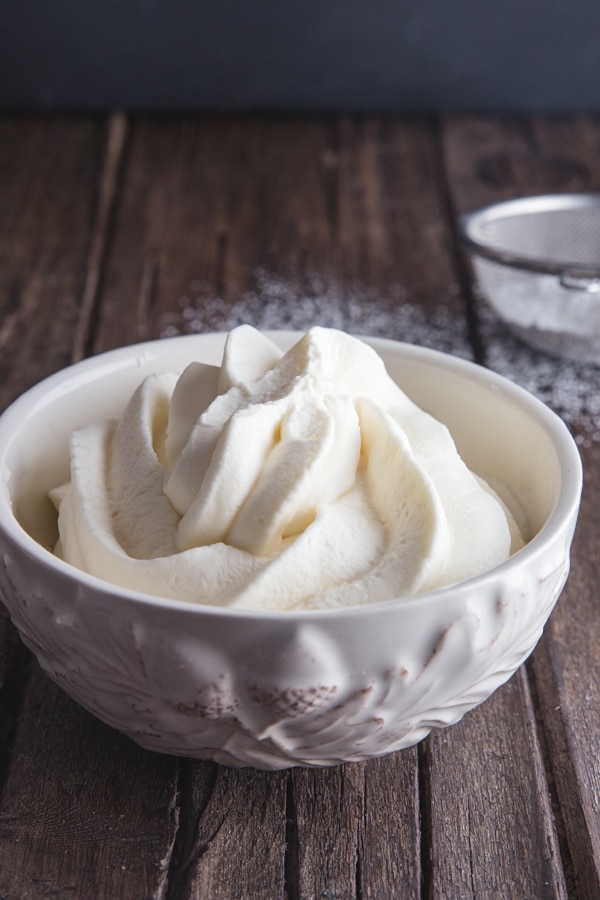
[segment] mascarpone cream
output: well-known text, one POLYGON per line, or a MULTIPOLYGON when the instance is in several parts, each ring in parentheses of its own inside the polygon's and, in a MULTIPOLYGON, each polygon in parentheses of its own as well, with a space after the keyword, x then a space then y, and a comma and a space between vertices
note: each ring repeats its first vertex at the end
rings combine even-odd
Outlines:
POLYGON ((59 511, 58 555, 88 573, 133 590, 194 603, 262 610, 341 607, 378 602, 435 589, 476 575, 502 562, 524 542, 510 512, 490 487, 465 466, 446 427, 418 408, 390 378, 379 355, 365 343, 336 330, 314 327, 285 354, 251 326, 240 326, 227 337, 221 368, 194 362, 179 377, 170 373, 148 376, 136 391, 120 419, 89 425, 71 435, 71 481, 50 493, 59 511))

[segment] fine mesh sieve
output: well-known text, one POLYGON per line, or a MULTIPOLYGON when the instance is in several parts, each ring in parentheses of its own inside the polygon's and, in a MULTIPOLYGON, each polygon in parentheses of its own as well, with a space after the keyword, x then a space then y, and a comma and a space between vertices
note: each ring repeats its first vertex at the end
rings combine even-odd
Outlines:
POLYGON ((516 334, 531 345, 546 352, 579 360, 600 363, 600 194, 560 194, 518 199, 496 204, 462 216, 459 221, 461 237, 470 251, 475 274, 483 294, 496 312, 516 334))

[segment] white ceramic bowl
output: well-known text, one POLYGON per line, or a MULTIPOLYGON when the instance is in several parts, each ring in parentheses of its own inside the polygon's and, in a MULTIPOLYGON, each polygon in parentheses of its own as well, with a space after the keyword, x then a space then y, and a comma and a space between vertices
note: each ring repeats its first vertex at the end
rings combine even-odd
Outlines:
MULTIPOLYGON (((448 425, 466 462, 482 476, 500 478, 519 499, 529 522, 531 538, 524 549, 496 569, 463 583, 418 596, 348 610, 270 613, 225 610, 168 601, 121 589, 74 569, 51 554, 57 523, 46 492, 68 478, 67 439, 74 428, 92 420, 118 414, 141 379, 150 372, 181 369, 192 359, 220 363, 224 335, 210 334, 157 341, 106 353, 59 372, 24 394, 0 417, 0 589, 15 625, 49 676, 95 715, 151 750, 272 769, 301 764, 317 766, 372 757, 413 745, 435 727, 453 723, 505 681, 530 654, 565 582, 582 486, 579 452, 563 423, 539 401, 506 380, 474 364, 430 350, 384 340, 366 339, 385 359, 390 373, 414 400, 448 425)), ((284 349, 299 335, 282 333, 271 335, 284 349)))

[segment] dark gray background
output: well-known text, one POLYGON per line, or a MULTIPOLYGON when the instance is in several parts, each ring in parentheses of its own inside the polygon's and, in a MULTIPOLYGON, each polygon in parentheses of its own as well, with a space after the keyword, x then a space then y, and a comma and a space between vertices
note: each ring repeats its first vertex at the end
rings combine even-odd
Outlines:
POLYGON ((600 0, 320 0, 194 0, 0 0, 0 106, 6 110, 104 110, 116 108, 145 111, 422 110, 563 111, 600 109, 600 0))

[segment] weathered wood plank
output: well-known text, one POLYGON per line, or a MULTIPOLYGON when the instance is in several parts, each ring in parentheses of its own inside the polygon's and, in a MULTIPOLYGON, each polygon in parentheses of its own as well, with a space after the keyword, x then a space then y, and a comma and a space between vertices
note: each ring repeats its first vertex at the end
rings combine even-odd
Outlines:
POLYGON ((0 602, 0 796, 6 768, 9 762, 9 750, 20 709, 24 682, 31 662, 30 655, 23 646, 15 630, 3 605, 0 602))
POLYGON ((600 511, 597 499, 600 491, 600 448, 595 443, 593 448, 583 448, 585 481, 579 525, 574 543, 570 579, 546 630, 544 638, 533 657, 530 667, 547 734, 548 748, 548 770, 557 792, 566 829, 566 837, 573 864, 575 882, 582 898, 600 896, 600 764, 598 757, 600 726, 600 629, 597 586, 600 580, 600 561, 596 542, 600 526, 600 511))
MULTIPOLYGON (((348 764, 330 769, 318 770, 300 770, 292 772, 293 804, 295 815, 295 828, 292 839, 295 847, 295 883, 291 885, 293 897, 359 897, 360 883, 356 883, 359 864, 358 848, 360 825, 365 816, 365 777, 364 764, 348 764)), ((414 843, 408 852, 414 856, 414 843)), ((379 795, 376 802, 381 802, 379 795)))
POLYGON ((112 230, 112 225, 119 194, 120 176, 126 144, 128 124, 124 113, 114 113, 109 120, 104 163, 98 187, 95 220, 90 242, 85 281, 81 295, 80 308, 73 339, 72 361, 76 362, 85 357, 89 348, 99 296, 99 285, 102 277, 112 230))
MULTIPOLYGON (((496 360, 511 359, 517 363, 512 376, 540 389, 543 398, 556 403, 580 440, 584 467, 584 489, 579 523, 573 547, 571 577, 545 631, 545 635, 529 665, 536 700, 542 715, 549 781, 561 805, 557 808, 570 887, 582 897, 600 896, 600 817, 596 800, 600 793, 600 765, 597 751, 600 732, 599 680, 600 624, 597 613, 596 587, 600 577, 600 562, 597 552, 600 445, 593 407, 581 400, 582 393, 593 399, 600 390, 600 370, 561 363, 541 366, 542 355, 531 353, 501 329, 488 336, 488 356, 496 360), (554 383, 550 396, 545 396, 544 379, 554 383)), ((560 191, 600 191, 600 122, 597 117, 562 118, 500 121, 464 117, 449 119, 444 126, 444 147, 453 199, 457 210, 473 208, 509 197, 560 191)))
POLYGON ((269 773, 246 769, 230 769, 213 764, 182 761, 183 776, 180 780, 181 804, 181 826, 171 871, 168 896, 179 900, 210 897, 216 900, 245 900, 249 897, 277 900, 284 897, 285 886, 286 812, 287 772, 269 773))
POLYGON ((591 117, 524 117, 506 118, 457 116, 444 118, 444 148, 453 199, 462 208, 476 207, 517 196, 546 193, 594 190, 593 173, 597 167, 598 137, 598 120, 591 117))
POLYGON ((556 833, 525 673, 521 671, 489 699, 483 707, 469 714, 458 724, 428 739, 427 750, 430 766, 432 861, 430 888, 433 897, 472 898, 486 897, 515 898, 527 897, 564 898, 567 894, 556 833))
POLYGON ((412 749, 363 764, 348 764, 329 770, 295 770, 290 774, 294 823, 291 831, 289 852, 293 862, 293 880, 288 887, 290 898, 316 897, 407 898, 421 897, 421 871, 418 770, 416 749, 412 749))
MULTIPOLYGON (((62 896, 95 897, 136 896, 141 887, 145 896, 161 896, 165 892, 169 858, 177 827, 175 802, 177 761, 146 754, 94 720, 49 683, 21 647, 3 617, 0 629, 0 697, 2 754, 0 768, 0 895, 17 897, 62 896)), ((2 199, 2 223, 0 227, 0 302, 4 315, 0 331, 2 379, 1 400, 5 403, 36 380, 71 361, 78 325, 90 312, 80 308, 91 278, 101 268, 108 227, 111 179, 116 177, 109 129, 107 165, 103 164, 107 134, 106 122, 79 119, 0 123, 0 195, 2 199)))
MULTIPOLYGON (((93 216, 95 179, 102 156, 104 125, 89 119, 76 120, 15 118, 0 120, 0 409, 4 407, 31 384, 70 361, 73 328, 78 316, 78 297, 84 279, 90 227, 93 216)), ((0 789, 7 762, 5 745, 15 726, 22 686, 29 661, 2 607, 0 618, 0 789)))
POLYGON ((360 890, 358 896, 367 900, 386 900, 393 895, 408 899, 420 897, 423 877, 421 855, 414 852, 417 846, 420 850, 423 838, 421 818, 423 807, 419 777, 418 752, 415 747, 385 758, 369 761, 365 766, 364 822, 359 833, 357 878, 360 890))
POLYGON ((102 163, 105 135, 104 123, 91 119, 62 120, 53 118, 36 120, 3 120, 0 125, 0 309, 2 316, 0 327, 0 367, 1 401, 4 405, 29 386, 70 361, 74 328, 78 319, 94 217, 96 181, 102 163))
POLYGON ((457 295, 447 225, 436 188, 440 173, 429 121, 380 122, 373 120, 251 120, 144 120, 134 123, 112 250, 102 287, 102 300, 94 346, 98 350, 162 334, 227 329, 244 320, 262 328, 304 328, 313 323, 438 344, 469 355, 462 305, 457 295))
POLYGON ((158 897, 164 894, 170 851, 176 830, 176 760, 139 750, 133 743, 107 728, 69 699, 36 669, 27 691, 25 708, 13 746, 11 765, 0 808, 0 884, 3 895, 27 899, 48 896, 98 897, 107 900, 122 896, 158 897))
MULTIPOLYGON (((285 773, 232 772, 208 763, 181 762, 145 753, 102 726, 49 685, 34 666, 7 766, 0 806, 0 891, 16 896, 67 895, 91 896, 183 896, 190 897, 419 896, 423 876, 426 896, 565 896, 565 886, 525 672, 459 724, 420 748, 377 761, 328 770, 285 773), (419 795, 418 755, 424 758, 425 797, 419 795), (428 841, 421 855, 422 825, 428 841)), ((94 173, 75 152, 63 172, 71 213, 58 202, 57 230, 47 239, 47 219, 34 220, 52 170, 29 167, 44 140, 25 142, 22 157, 32 181, 29 213, 15 240, 45 272, 68 244, 65 222, 79 225, 77 240, 68 245, 80 268, 57 265, 64 286, 77 273, 67 320, 55 334, 57 346, 45 346, 35 312, 46 308, 36 299, 8 309, 3 339, 13 355, 7 365, 7 397, 69 359, 82 295, 86 299, 75 346, 96 351, 162 334, 228 328, 242 320, 263 327, 306 327, 313 322, 423 342, 469 355, 455 252, 433 128, 425 120, 141 120, 132 124, 120 190, 115 189, 126 134, 113 130, 112 173, 101 216, 89 206, 87 224, 76 218, 98 184, 98 138, 94 173), (24 368, 37 352, 38 370, 24 368), (68 188, 81 176, 79 191, 68 188)), ((588 672, 585 703, 577 692, 585 665, 597 668, 598 636, 590 625, 596 562, 591 560, 569 584, 571 611, 561 619, 562 602, 532 666, 548 751, 567 833, 563 854, 572 856, 584 897, 597 885, 597 811, 589 801, 597 792, 595 763, 583 771, 600 726, 595 719, 596 688, 588 672), (581 663, 572 658, 573 649, 582 649, 581 663), (585 753, 576 746, 582 732, 585 753)), ((554 163, 546 166, 547 184, 584 184, 587 168, 566 163, 567 125, 454 119, 444 127, 444 149, 454 204, 476 205, 530 183, 535 163, 552 143, 554 163)), ((574 565, 593 552, 593 486, 585 514, 590 533, 574 554, 574 565)), ((16 671, 9 640, 0 656, 0 691, 16 671)), ((592 159, 594 130, 584 123, 576 136, 592 159)), ((23 184, 7 205, 14 219, 28 194, 23 184)), ((24 297, 42 297, 28 274, 24 297)), ((13 292, 20 304, 21 289, 13 277, 13 292)), ((12 232, 4 228, 0 254, 12 232)), ((586 456, 595 461, 594 442, 586 456)))

